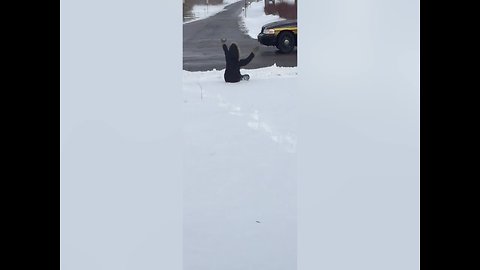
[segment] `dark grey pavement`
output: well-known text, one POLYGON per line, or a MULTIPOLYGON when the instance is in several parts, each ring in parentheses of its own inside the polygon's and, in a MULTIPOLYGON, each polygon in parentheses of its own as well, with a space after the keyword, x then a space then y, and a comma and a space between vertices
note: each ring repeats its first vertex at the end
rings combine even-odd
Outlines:
POLYGON ((260 49, 256 54, 253 60, 243 68, 251 69, 270 66, 276 63, 277 66, 284 66, 288 67, 297 66, 297 53, 296 48, 291 54, 282 54, 273 46, 265 46, 260 44, 257 40, 252 38, 240 30, 239 23, 240 18, 239 16, 242 11, 243 1, 241 1, 227 6, 226 10, 206 19, 183 24, 183 69, 189 71, 203 71, 215 69, 225 69, 225 59, 220 40, 224 36, 227 40, 226 44, 229 46, 233 41, 237 44, 240 50, 240 58, 246 58, 256 45, 260 45, 260 49))

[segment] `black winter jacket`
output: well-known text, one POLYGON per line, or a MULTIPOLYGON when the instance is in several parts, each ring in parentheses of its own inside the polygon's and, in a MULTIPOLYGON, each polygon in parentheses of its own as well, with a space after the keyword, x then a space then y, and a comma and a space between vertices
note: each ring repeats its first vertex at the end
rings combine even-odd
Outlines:
POLYGON ((247 58, 239 60, 239 51, 237 45, 233 43, 228 50, 225 44, 222 46, 225 54, 226 64, 226 68, 224 78, 226 82, 239 82, 242 76, 240 73, 240 67, 247 65, 254 57, 254 53, 250 53, 250 54, 247 58))

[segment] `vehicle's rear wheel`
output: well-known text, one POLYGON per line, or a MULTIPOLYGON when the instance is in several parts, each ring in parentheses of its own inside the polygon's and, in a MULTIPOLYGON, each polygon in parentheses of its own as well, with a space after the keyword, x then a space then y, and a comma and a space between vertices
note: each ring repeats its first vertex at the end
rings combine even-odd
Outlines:
POLYGON ((288 32, 281 32, 278 37, 276 47, 283 53, 289 53, 293 50, 295 45, 294 42, 295 42, 294 35, 290 32, 286 31, 288 32))

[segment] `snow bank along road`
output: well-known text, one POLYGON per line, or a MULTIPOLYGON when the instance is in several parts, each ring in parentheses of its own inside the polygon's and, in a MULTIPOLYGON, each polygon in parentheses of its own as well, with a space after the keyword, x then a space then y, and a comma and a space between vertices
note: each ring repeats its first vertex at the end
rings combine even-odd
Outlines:
POLYGON ((239 45, 241 57, 246 57, 256 45, 260 45, 260 49, 250 64, 244 68, 251 69, 272 66, 275 62, 276 66, 292 67, 297 65, 297 56, 296 51, 290 54, 279 54, 275 47, 268 47, 264 46, 244 32, 240 30, 239 22, 244 2, 240 1, 225 7, 225 10, 213 16, 192 22, 183 24, 183 69, 189 71, 204 71, 216 69, 225 69, 225 63, 224 54, 219 40, 223 37, 227 38, 227 46, 234 42, 239 45))
POLYGON ((184 142, 183 157, 184 161, 183 192, 184 254, 184 270, 216 270, 235 269, 290 270, 296 268, 296 162, 296 146, 297 140, 295 135, 296 111, 297 67, 268 67, 252 70, 241 70, 250 74, 251 80, 227 85, 223 80, 223 71, 193 72, 184 71, 183 96, 184 142))

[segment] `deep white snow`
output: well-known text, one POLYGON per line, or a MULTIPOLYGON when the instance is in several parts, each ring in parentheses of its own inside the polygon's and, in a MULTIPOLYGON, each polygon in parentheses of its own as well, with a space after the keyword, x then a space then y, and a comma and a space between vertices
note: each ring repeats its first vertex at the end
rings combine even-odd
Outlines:
POLYGON ((239 21, 240 29, 247 33, 252 38, 256 39, 261 30, 262 26, 268 23, 284 20, 277 15, 266 15, 264 11, 264 1, 257 2, 252 2, 247 8, 246 15, 242 12, 240 15, 241 20, 239 21))
POLYGON ((224 82, 223 71, 193 72, 183 71, 184 152, 184 194, 184 270, 260 269, 265 270, 296 269, 296 140, 295 126, 296 120, 297 68, 272 67, 241 71, 251 76, 250 81, 228 84, 224 82))

